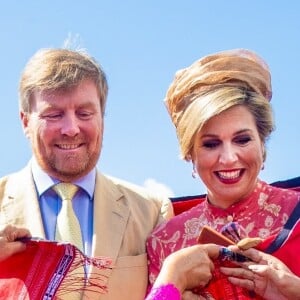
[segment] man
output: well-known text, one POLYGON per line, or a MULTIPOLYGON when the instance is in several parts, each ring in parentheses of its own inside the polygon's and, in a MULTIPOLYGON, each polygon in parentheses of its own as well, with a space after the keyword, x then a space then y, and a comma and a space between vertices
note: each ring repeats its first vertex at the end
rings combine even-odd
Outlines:
MULTIPOLYGON (((84 294, 91 299, 121 299, 140 300, 144 298, 147 284, 147 261, 145 251, 145 241, 151 230, 164 219, 173 215, 169 199, 158 199, 141 188, 120 180, 103 175, 95 168, 101 152, 103 133, 103 120, 108 88, 105 75, 98 63, 86 53, 64 49, 44 49, 37 52, 26 65, 21 77, 19 90, 20 98, 20 115, 25 135, 29 139, 33 153, 32 159, 23 170, 0 179, 0 226, 3 227, 8 224, 27 228, 33 236, 53 240, 57 239, 56 227, 60 226, 57 221, 62 205, 60 198, 53 186, 61 182, 72 183, 79 187, 72 201, 74 211, 80 224, 84 253, 90 256, 104 256, 111 257, 113 261, 113 270, 106 271, 108 295, 84 294)), ((100 271, 92 267, 88 273, 94 274, 100 271)))

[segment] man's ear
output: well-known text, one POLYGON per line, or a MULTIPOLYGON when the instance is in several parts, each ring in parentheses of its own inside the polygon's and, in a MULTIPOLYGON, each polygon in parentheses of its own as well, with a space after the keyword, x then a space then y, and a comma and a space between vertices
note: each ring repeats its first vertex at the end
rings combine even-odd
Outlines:
POLYGON ((22 111, 20 113, 20 117, 22 125, 23 131, 26 137, 29 138, 29 129, 28 125, 29 121, 28 113, 26 113, 22 111))

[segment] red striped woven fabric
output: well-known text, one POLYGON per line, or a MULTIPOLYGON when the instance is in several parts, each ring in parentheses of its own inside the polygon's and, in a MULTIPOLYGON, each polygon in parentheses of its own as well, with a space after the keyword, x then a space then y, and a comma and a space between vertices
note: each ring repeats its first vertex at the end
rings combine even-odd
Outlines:
POLYGON ((32 300, 49 299, 58 299, 69 292, 79 291, 80 292, 92 288, 96 291, 102 293, 107 290, 103 284, 103 278, 94 278, 91 280, 85 277, 83 266, 87 266, 92 264, 101 268, 109 268, 111 263, 111 259, 101 258, 88 258, 79 250, 74 245, 49 241, 37 240, 29 240, 25 251, 0 262, 0 299, 6 299, 23 300, 28 299, 32 300), (76 269, 81 271, 76 272, 76 269))

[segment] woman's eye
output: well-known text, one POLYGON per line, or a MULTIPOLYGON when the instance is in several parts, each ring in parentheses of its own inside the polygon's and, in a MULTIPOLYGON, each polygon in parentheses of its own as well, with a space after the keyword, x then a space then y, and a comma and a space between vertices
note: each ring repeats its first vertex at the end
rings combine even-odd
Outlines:
POLYGON ((203 142, 202 146, 205 148, 211 149, 216 147, 221 143, 217 141, 206 141, 204 142, 203 142))
POLYGON ((235 142, 238 144, 239 144, 243 145, 249 143, 247 142, 251 141, 251 137, 247 136, 242 136, 244 137, 239 137, 235 138, 235 142))

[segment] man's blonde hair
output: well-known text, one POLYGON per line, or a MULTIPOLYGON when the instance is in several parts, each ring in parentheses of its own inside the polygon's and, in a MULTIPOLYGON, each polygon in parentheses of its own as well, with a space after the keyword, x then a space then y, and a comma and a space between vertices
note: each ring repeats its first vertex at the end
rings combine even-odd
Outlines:
POLYGON ((106 76, 100 65, 99 65, 95 59, 83 51, 58 48, 52 48, 48 49, 41 49, 34 54, 25 67, 21 76, 19 87, 19 106, 21 111, 28 113, 31 111, 32 99, 34 92, 39 92, 69 89, 85 80, 90 80, 94 82, 98 92, 102 113, 104 115, 107 97, 108 87, 106 76))

